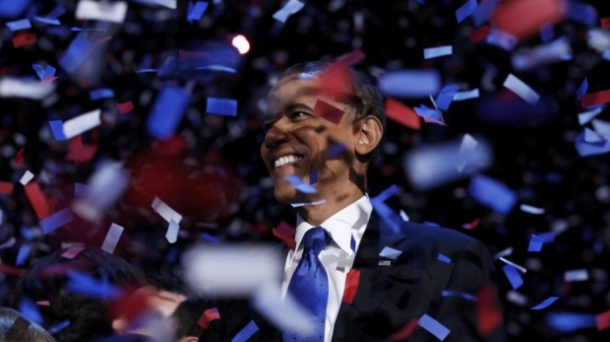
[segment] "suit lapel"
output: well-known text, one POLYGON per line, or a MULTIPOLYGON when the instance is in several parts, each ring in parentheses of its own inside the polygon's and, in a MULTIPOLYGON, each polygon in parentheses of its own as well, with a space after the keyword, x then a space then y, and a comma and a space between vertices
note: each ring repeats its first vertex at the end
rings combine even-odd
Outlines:
POLYGON ((355 296, 351 304, 342 302, 334 330, 333 341, 360 341, 365 334, 373 331, 380 336, 388 336, 392 331, 392 317, 386 317, 387 310, 380 310, 384 304, 384 300, 394 287, 394 280, 398 279, 407 283, 415 283, 426 272, 421 259, 417 254, 419 249, 406 235, 398 236, 392 233, 390 229, 381 224, 378 215, 373 212, 359 246, 351 272, 360 271, 358 286, 355 296), (380 251, 386 246, 402 251, 401 255, 394 260, 379 258, 380 251), (370 326, 375 329, 366 329, 370 326), (380 260, 386 262, 380 264, 380 260))

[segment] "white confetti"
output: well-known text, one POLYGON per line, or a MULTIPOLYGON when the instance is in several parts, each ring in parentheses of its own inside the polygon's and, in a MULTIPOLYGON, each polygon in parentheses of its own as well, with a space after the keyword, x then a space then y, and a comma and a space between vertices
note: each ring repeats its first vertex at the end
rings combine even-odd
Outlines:
POLYGON ((103 217, 108 209, 114 204, 123 193, 129 184, 130 179, 129 174, 125 170, 120 163, 112 162, 106 162, 96 170, 94 174, 89 178, 87 186, 80 188, 85 191, 81 198, 80 196, 75 199, 72 206, 73 211, 82 217, 91 221, 96 221, 103 217))
POLYGON ((443 56, 450 55, 452 54, 452 46, 448 45, 447 46, 443 46, 431 48, 428 48, 424 49, 424 59, 430 59, 443 56))
POLYGON ((304 7, 304 3, 296 0, 289 0, 281 9, 277 11, 273 14, 273 18, 284 23, 285 23, 288 18, 293 14, 299 11, 304 7))
POLYGON ((383 248, 379 255, 379 256, 387 258, 394 260, 403 253, 401 251, 387 246, 383 248))
POLYGON ((580 113, 578 115, 579 124, 582 125, 586 124, 594 118, 601 113, 604 108, 602 107, 598 107, 591 110, 580 113))
POLYGON ((124 228, 114 223, 112 223, 102 245, 101 249, 111 254, 113 253, 120 238, 123 232, 124 228))
POLYGON ((34 178, 34 174, 28 170, 26 170, 26 171, 22 176, 19 182, 23 185, 25 186, 28 183, 34 178))
POLYGON ((63 128, 64 134, 67 139, 70 139, 87 131, 100 125, 101 123, 101 109, 96 109, 66 121, 63 124, 63 128))
POLYGON ((527 269, 522 266, 519 265, 502 257, 501 257, 498 259, 516 268, 523 273, 526 273, 527 271, 527 269))
POLYGON ((526 296, 518 292, 513 290, 509 290, 507 294, 507 300, 511 302, 520 306, 526 306, 528 302, 528 300, 526 296))
POLYGON ((610 122, 605 121, 597 119, 593 119, 592 124, 594 129, 598 134, 610 137, 610 122))
POLYGON ((509 74, 504 83, 503 82, 503 86, 512 91, 532 106, 536 105, 540 98, 540 96, 531 88, 528 85, 512 74, 509 74))
POLYGON ((453 101, 462 101, 475 98, 479 98, 480 94, 478 88, 468 91, 460 92, 456 93, 453 98, 453 101))
POLYGON ((589 279, 588 269, 578 269, 574 270, 564 271, 564 281, 566 282, 570 282, 585 281, 589 279))
POLYGON ((80 0, 77 6, 75 14, 75 18, 81 20, 97 20, 118 23, 123 23, 127 12, 127 3, 122 1, 110 2, 101 2, 89 0, 80 0))
POLYGON ((50 96, 55 89, 55 83, 51 82, 44 82, 42 83, 36 80, 25 80, 9 77, 0 78, 0 97, 17 97, 41 100, 50 96))
POLYGON ((511 255, 513 251, 513 247, 509 247, 499 252, 495 255, 494 255, 493 259, 496 260, 497 260, 502 257, 511 255))
POLYGON ((546 213, 545 212, 544 208, 540 208, 525 204, 521 204, 520 206, 520 210, 528 213, 537 215, 542 214, 546 213))
POLYGON ((572 51, 569 40, 565 36, 547 44, 543 44, 533 48, 527 49, 522 49, 513 53, 511 57, 512 65, 515 70, 529 70, 552 63, 566 60, 571 58, 572 51))
POLYGON ((177 240, 178 235, 180 227, 178 223, 172 219, 170 219, 168 229, 165 236, 168 242, 171 244, 175 243, 177 240))
POLYGON ((182 216, 157 197, 156 196, 152 204, 152 208, 169 223, 172 220, 178 224, 182 221, 182 216))
POLYGON ((303 333, 305 336, 309 332, 313 331, 313 327, 309 313, 301 307, 293 297, 287 294, 285 298, 281 299, 281 292, 279 284, 270 283, 258 289, 251 300, 252 306, 270 322, 279 329, 283 331, 290 331, 303 333))

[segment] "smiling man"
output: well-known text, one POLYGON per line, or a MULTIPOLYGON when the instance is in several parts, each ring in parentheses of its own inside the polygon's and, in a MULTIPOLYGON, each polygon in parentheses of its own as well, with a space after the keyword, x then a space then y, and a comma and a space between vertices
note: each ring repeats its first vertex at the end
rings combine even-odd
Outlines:
POLYGON ((286 251, 282 296, 290 295, 311 314, 313 332, 276 331, 245 304, 237 301, 217 307, 221 316, 204 333, 200 341, 232 340, 237 337, 249 336, 248 341, 386 341, 392 337, 396 340, 423 341, 505 341, 505 336, 495 286, 495 273, 489 252, 483 244, 465 235, 452 230, 406 222, 396 231, 390 232, 373 208, 367 193, 367 169, 374 158, 384 132, 385 116, 382 96, 365 75, 352 69, 319 62, 309 62, 293 66, 284 72, 270 91, 264 125, 265 137, 260 153, 271 175, 276 200, 297 207, 296 248, 286 251), (389 247, 395 255, 388 258, 379 255, 389 247), (479 324, 481 314, 489 318, 483 326, 479 324), (411 326, 413 331, 405 333, 405 326, 411 326), (477 304, 477 294, 483 294, 477 304))

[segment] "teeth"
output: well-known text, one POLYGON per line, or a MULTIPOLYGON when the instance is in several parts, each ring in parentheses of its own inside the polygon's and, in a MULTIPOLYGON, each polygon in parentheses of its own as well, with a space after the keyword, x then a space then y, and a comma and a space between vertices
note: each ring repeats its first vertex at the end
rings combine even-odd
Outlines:
POLYGON ((277 168, 289 163, 293 163, 304 158, 298 156, 292 155, 288 155, 290 156, 286 156, 278 158, 274 163, 274 168, 277 168))

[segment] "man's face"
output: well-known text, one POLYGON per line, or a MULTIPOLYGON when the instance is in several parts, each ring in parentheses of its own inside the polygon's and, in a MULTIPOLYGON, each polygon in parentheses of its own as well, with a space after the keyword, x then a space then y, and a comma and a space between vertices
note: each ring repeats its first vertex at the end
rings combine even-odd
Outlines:
POLYGON ((338 196, 346 189, 345 182, 350 182, 350 175, 355 153, 353 148, 357 134, 353 118, 355 114, 353 108, 348 104, 332 99, 320 92, 321 78, 296 74, 287 76, 279 80, 269 93, 265 121, 266 136, 261 148, 261 155, 271 175, 274 184, 275 198, 282 203, 308 202, 338 196), (319 193, 306 196, 298 191, 284 178, 288 175, 295 175, 301 178, 305 184, 309 184, 312 172, 317 172, 318 181, 314 186, 319 193), (318 99, 344 112, 340 121, 336 124, 313 113, 318 99), (342 153, 332 158, 327 157, 328 150, 339 143, 346 147, 342 153))

